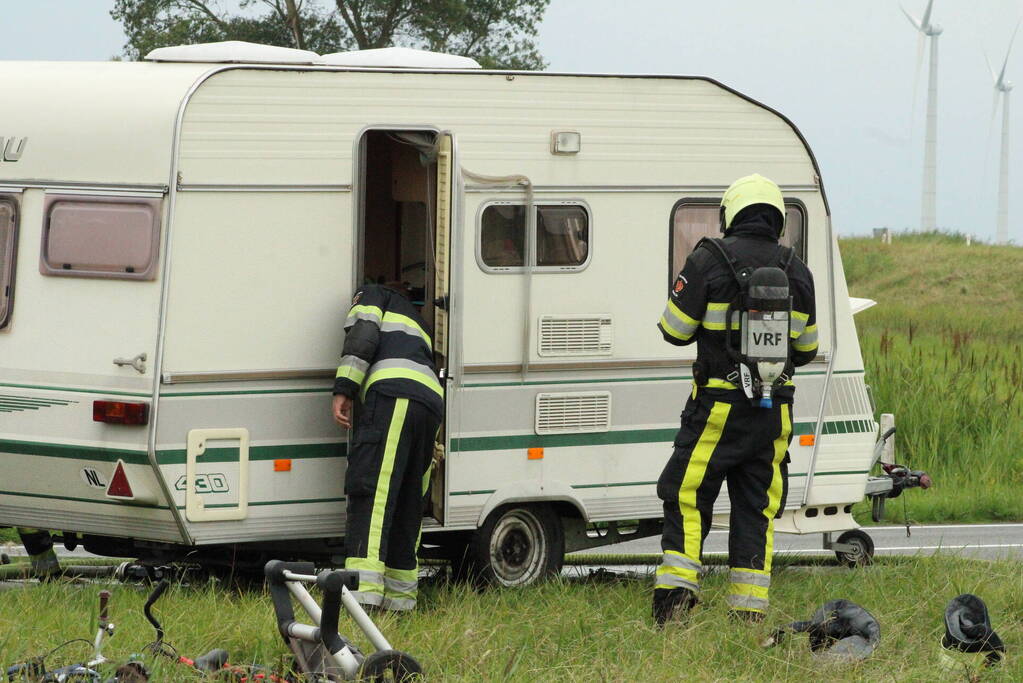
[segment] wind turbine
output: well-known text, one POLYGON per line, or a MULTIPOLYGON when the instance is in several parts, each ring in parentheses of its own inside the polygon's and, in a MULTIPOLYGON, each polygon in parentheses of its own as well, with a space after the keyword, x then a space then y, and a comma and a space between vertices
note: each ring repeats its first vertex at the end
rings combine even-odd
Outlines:
POLYGON ((943 31, 942 27, 930 22, 934 0, 928 0, 927 8, 921 20, 916 19, 902 7, 902 11, 921 35, 930 39, 930 59, 929 63, 924 164, 922 197, 921 230, 930 231, 936 229, 936 144, 938 37, 943 31))
POLYGON ((1011 49, 1020 26, 1018 21, 1011 39, 1000 72, 996 75, 992 69, 992 77, 995 82, 995 108, 993 114, 997 111, 998 97, 1002 99, 1002 124, 997 224, 996 235, 996 242, 1005 245, 1008 241, 1008 206, 1009 142, 1009 96, 1013 84, 1005 79, 1005 73, 1011 49))

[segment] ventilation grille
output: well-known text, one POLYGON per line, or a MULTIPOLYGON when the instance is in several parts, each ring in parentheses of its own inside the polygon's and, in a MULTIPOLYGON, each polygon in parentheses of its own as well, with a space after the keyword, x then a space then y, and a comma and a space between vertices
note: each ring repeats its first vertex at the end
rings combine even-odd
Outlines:
POLYGON ((829 388, 825 414, 831 417, 837 416, 848 417, 859 417, 873 415, 863 376, 845 377, 833 377, 829 388))
POLYGON ((541 393, 537 395, 535 430, 537 434, 605 432, 610 430, 611 392, 574 392, 572 393, 541 393))
POLYGON ((539 323, 539 356, 555 356, 610 355, 612 351, 612 320, 610 315, 565 315, 561 316, 541 316, 539 323))

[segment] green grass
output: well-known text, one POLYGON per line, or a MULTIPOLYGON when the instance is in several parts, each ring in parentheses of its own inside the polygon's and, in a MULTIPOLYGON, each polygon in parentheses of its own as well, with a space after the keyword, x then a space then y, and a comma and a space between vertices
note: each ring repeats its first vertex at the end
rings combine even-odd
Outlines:
MULTIPOLYGON (((897 558, 864 569, 779 567, 775 572, 771 613, 766 624, 751 626, 734 623, 725 616, 726 573, 717 570, 705 578, 703 601, 687 624, 656 630, 649 615, 650 578, 604 583, 560 580, 525 589, 478 592, 463 585, 442 584, 424 587, 420 610, 404 617, 384 616, 377 623, 395 647, 410 652, 423 664, 431 681, 530 681, 741 680, 804 681, 808 678, 833 681, 886 680, 915 681, 945 680, 936 665, 943 607, 958 592, 976 592, 988 603, 995 627, 1010 649, 1023 640, 1023 576, 1018 563, 972 561, 955 558, 897 558), (882 624, 882 643, 873 657, 859 665, 819 668, 809 653, 804 636, 795 636, 778 648, 763 650, 757 645, 776 625, 808 617, 824 601, 842 596, 868 608, 882 624)), ((277 634, 267 593, 226 591, 212 583, 171 589, 156 607, 171 643, 190 656, 220 646, 232 653, 232 662, 281 663, 287 652, 277 634)), ((45 651, 72 637, 92 638, 98 586, 30 585, 0 592, 0 651, 5 665, 45 651)), ((147 588, 114 586, 111 617, 120 629, 105 650, 109 657, 123 660, 153 638, 141 610, 147 588)), ((151 662, 157 680, 199 680, 187 671, 165 662, 151 662)), ((1023 658, 1015 656, 985 681, 1023 680, 1023 658)), ((86 645, 76 645, 52 659, 52 665, 87 655, 86 645)), ((343 620, 342 630, 351 635, 351 623, 343 620)))
MULTIPOLYGON (((879 305, 855 317, 867 374, 879 412, 893 412, 897 418, 897 460, 932 473, 936 485, 929 491, 912 491, 905 497, 910 517, 918 522, 1023 520, 1023 461, 1018 450, 1023 442, 1023 355, 1019 341, 1023 335, 1023 249, 976 244, 967 247, 960 235, 930 234, 896 235, 892 245, 862 238, 842 240, 840 244, 851 295, 876 299, 879 305)), ((902 500, 889 501, 889 520, 902 519, 902 500)))

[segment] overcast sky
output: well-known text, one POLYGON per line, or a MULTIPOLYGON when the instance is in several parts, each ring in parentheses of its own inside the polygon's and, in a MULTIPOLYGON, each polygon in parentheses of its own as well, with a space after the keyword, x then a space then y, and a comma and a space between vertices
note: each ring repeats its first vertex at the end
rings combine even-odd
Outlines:
MULTIPOLYGON (((553 71, 691 74, 711 76, 785 113, 803 131, 818 159, 838 230, 843 234, 864 233, 875 227, 912 228, 919 224, 927 61, 921 64, 915 107, 913 97, 918 51, 917 32, 900 12, 897 0, 738 0, 693 2, 685 0, 553 0, 540 32, 540 46, 553 71)), ((932 20, 946 29, 940 39, 937 224, 991 240, 995 229, 1000 119, 992 121, 993 87, 984 56, 1000 64, 1023 6, 1020 0, 936 1, 932 20)), ((120 54, 125 37, 109 14, 109 0, 36 0, 3 4, 4 41, 0 41, 0 59, 98 60, 120 54)), ((1010 188, 1010 237, 1023 244, 1023 171, 1018 170, 1023 141, 1018 115, 1014 115, 1010 188)), ((1023 37, 1009 61, 1007 75, 1023 80, 1023 37)), ((919 17, 927 0, 904 0, 907 9, 919 17)))

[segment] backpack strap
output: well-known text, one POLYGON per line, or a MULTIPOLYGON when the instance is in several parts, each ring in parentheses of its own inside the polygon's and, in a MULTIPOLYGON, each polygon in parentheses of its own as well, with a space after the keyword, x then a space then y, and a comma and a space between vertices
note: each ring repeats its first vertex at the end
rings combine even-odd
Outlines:
POLYGON ((795 255, 795 249, 790 247, 779 245, 780 252, 779 255, 779 265, 783 271, 787 274, 795 255))
POLYGON ((718 259, 733 275, 737 283, 741 286, 742 282, 736 268, 737 262, 727 249, 722 238, 703 237, 697 244, 694 250, 704 247, 714 254, 718 259))

